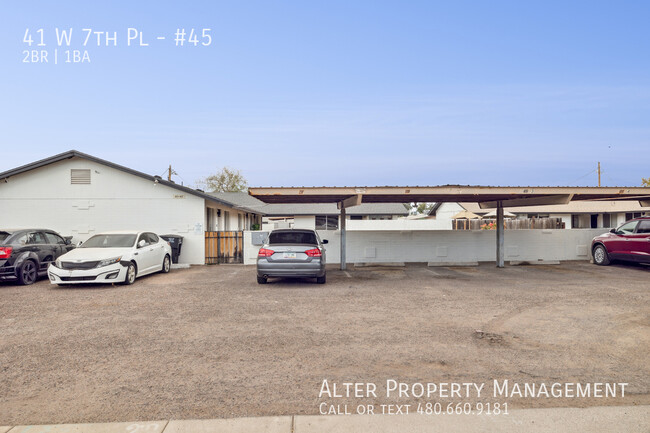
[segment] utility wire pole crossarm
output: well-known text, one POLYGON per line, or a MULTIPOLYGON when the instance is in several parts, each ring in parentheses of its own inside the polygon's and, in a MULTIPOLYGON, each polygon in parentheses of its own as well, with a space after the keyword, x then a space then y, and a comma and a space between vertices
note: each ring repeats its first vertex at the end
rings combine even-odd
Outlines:
POLYGON ((171 164, 170 164, 168 168, 168 175, 167 180, 171 182, 172 180, 172 175, 178 175, 178 173, 173 170, 171 164))

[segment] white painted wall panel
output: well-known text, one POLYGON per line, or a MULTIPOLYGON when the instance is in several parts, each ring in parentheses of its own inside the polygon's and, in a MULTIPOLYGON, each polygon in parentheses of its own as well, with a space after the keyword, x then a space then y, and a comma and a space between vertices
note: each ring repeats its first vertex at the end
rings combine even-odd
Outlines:
MULTIPOLYGON (((430 262, 461 262, 494 261, 496 253, 496 231, 458 231, 450 230, 428 231, 383 231, 347 231, 348 263, 430 262)), ((589 260, 589 246, 593 237, 603 233, 603 229, 586 229, 582 230, 505 230, 506 260, 517 261, 562 260, 589 260)), ((320 238, 330 240, 326 246, 328 263, 340 263, 340 231, 319 231, 320 238)), ((250 244, 250 231, 245 236, 245 264, 254 264, 256 255, 259 248, 250 244)))
POLYGON ((203 199, 103 165, 77 158, 73 158, 9 178, 7 183, 0 184, 0 227, 40 227, 53 229, 64 235, 72 235, 75 242, 86 239, 92 235, 102 231, 130 229, 154 231, 159 234, 178 234, 185 237, 180 262, 185 263, 204 264, 204 221, 205 207, 203 199), (82 169, 91 169, 91 185, 70 185, 70 172, 71 168, 82 169))

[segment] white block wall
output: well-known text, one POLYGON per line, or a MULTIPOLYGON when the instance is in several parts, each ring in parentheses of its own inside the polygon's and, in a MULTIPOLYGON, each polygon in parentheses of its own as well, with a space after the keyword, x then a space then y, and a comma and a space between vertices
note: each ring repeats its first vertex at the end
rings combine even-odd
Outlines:
POLYGON ((452 230, 452 220, 426 219, 417 220, 401 219, 395 219, 393 220, 346 220, 346 228, 349 232, 356 231, 406 231, 419 231, 423 230, 427 231, 438 230, 452 230))
POLYGON ((99 232, 113 230, 144 230, 162 234, 178 234, 185 237, 180 258, 181 263, 204 264, 204 242, 205 204, 202 198, 99 164, 84 159, 74 158, 10 177, 7 183, 0 183, 0 227, 13 228, 47 228, 55 230, 65 236, 73 236, 73 242, 83 241, 99 232), (70 168, 91 169, 91 185, 70 185, 70 168))
MULTIPOLYGON (((347 263, 432 262, 458 262, 495 261, 496 251, 496 231, 464 231, 441 230, 437 231, 347 231, 347 263)), ((603 233, 603 229, 581 229, 579 230, 505 230, 505 260, 510 261, 567 260, 588 260, 591 238, 603 233)), ((340 263, 340 231, 319 231, 319 236, 330 241, 326 246, 328 263, 340 263)), ((254 264, 259 246, 251 245, 250 232, 246 232, 244 240, 245 264, 254 264)))

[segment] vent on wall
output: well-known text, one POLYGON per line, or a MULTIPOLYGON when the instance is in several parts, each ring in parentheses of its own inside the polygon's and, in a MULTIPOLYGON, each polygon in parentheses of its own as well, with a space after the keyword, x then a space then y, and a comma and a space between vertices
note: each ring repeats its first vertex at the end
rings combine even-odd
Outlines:
POLYGON ((91 176, 90 169, 71 169, 70 172, 71 180, 71 184, 91 184, 91 176))

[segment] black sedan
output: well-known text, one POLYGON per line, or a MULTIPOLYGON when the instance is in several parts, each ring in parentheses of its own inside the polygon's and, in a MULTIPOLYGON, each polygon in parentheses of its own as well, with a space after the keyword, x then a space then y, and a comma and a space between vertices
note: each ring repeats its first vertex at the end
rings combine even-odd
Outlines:
POLYGON ((54 261, 61 255, 75 248, 71 243, 71 237, 64 238, 54 231, 45 229, 34 229, 4 230, 0 229, 0 280, 16 280, 23 285, 28 285, 34 283, 38 277, 46 274, 49 264, 54 261))

